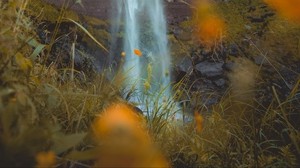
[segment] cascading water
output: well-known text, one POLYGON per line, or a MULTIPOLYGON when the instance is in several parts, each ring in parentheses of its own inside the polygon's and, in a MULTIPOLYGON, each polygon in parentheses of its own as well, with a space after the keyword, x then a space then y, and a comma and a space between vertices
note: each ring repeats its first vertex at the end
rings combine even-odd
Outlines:
MULTIPOLYGON (((158 94, 162 90, 164 90, 163 94, 159 94, 160 100, 158 101, 162 101, 163 97, 167 98, 171 97, 170 80, 170 57, 167 38, 167 31, 163 4, 163 0, 115 0, 115 5, 117 8, 115 12, 117 16, 113 16, 115 21, 112 28, 112 33, 115 34, 119 32, 124 32, 123 39, 123 50, 126 54, 123 71, 127 77, 126 87, 129 89, 135 86, 135 94, 132 96, 130 101, 136 102, 140 102, 142 98, 150 94, 145 94, 145 90, 152 95, 158 94), (138 49, 143 53, 143 57, 138 57, 133 51, 138 49), (145 87, 150 84, 151 89, 145 87)), ((142 103, 137 106, 143 110, 146 110, 142 103)))

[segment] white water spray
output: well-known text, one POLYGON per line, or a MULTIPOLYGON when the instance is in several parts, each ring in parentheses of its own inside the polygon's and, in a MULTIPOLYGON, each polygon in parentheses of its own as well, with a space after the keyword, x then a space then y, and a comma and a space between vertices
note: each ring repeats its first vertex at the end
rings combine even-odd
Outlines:
MULTIPOLYGON (((115 0, 117 8, 116 15, 118 16, 113 16, 118 23, 115 23, 112 30, 115 31, 124 31, 123 40, 123 50, 126 54, 124 66, 123 70, 128 79, 126 83, 126 88, 129 89, 135 86, 135 94, 131 97, 130 101, 135 102, 140 102, 142 97, 146 97, 145 90, 152 96, 157 95, 161 90, 165 90, 159 96, 159 102, 163 101, 162 98, 171 98, 170 73, 170 56, 168 47, 167 32, 163 3, 163 0, 115 0), (139 57, 133 52, 137 49, 143 53, 143 56, 139 57), (145 82, 150 82, 151 89, 145 89, 145 82), (148 76, 150 70, 152 71, 151 76, 148 76)), ((137 105, 143 110, 146 110, 142 103, 141 105, 137 105)))

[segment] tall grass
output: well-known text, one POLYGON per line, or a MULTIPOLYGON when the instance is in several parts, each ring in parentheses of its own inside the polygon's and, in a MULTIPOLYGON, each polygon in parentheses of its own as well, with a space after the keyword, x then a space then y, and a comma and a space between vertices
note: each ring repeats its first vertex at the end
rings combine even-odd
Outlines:
MULTIPOLYGON (((93 167, 99 157, 106 154, 102 149, 101 143, 96 140, 92 132, 94 121, 103 114, 103 110, 117 102, 129 104, 121 95, 128 99, 135 93, 134 85, 130 91, 126 92, 121 87, 126 77, 123 72, 119 72, 112 81, 108 81, 105 74, 95 74, 92 79, 88 78, 89 74, 75 70, 74 66, 57 69, 56 63, 45 64, 53 44, 56 40, 56 34, 60 24, 65 16, 64 12, 68 8, 63 6, 50 45, 41 43, 34 30, 36 25, 30 16, 26 15, 26 8, 30 1, 9 0, 8 2, 0 1, 0 136, 0 166, 42 167, 93 167)), ((190 88, 186 84, 187 76, 178 83, 173 85, 174 97, 161 99, 167 88, 162 88, 157 94, 153 94, 146 88, 150 86, 145 84, 145 97, 141 97, 141 103, 146 107, 145 116, 137 115, 145 120, 146 128, 144 134, 148 134, 152 140, 156 149, 166 157, 172 167, 299 167, 300 145, 299 120, 300 79, 296 82, 285 100, 279 97, 276 88, 272 87, 270 93, 274 96, 270 104, 264 105, 255 98, 257 82, 259 78, 259 68, 248 61, 243 60, 236 60, 239 64, 229 77, 232 83, 231 87, 217 104, 211 107, 207 107, 196 97, 190 97, 190 88), (200 112, 204 119, 202 131, 197 131, 196 124, 193 120, 194 111, 200 112), (191 120, 177 119, 174 115, 179 112, 191 120), (191 100, 196 102, 195 107, 188 107, 191 100)), ((101 47, 106 48, 75 20, 71 21, 78 26, 101 47)), ((74 65, 74 59, 69 60, 74 65)))
MULTIPOLYGON (((0 79, 1 83, 0 92, 0 149, 1 155, 0 166, 20 166, 33 167, 35 164, 42 165, 36 156, 41 160, 50 156, 42 152, 53 151, 57 157, 51 157, 58 162, 48 162, 52 164, 43 166, 57 166, 61 164, 62 154, 74 147, 83 140, 90 128, 91 123, 98 113, 108 104, 118 99, 118 90, 101 74, 95 75, 93 79, 87 79, 85 73, 74 70, 73 66, 69 72, 67 67, 64 69, 57 69, 55 63, 45 64, 48 58, 53 44, 56 40, 56 34, 62 19, 58 18, 57 25, 50 44, 41 44, 39 39, 35 32, 35 22, 27 15, 25 15, 29 1, 9 0, 11 1, 0 1, 0 18, 1 16, 0 37, 0 79), (71 78, 64 77, 70 74, 71 78)), ((60 16, 65 16, 62 12, 60 16)), ((84 28, 84 33, 88 32, 84 28)))

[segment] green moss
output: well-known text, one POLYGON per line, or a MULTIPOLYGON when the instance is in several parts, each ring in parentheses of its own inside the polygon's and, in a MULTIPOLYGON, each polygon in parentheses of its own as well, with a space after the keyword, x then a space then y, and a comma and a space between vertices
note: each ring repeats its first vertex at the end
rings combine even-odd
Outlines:
MULTIPOLYGON (((109 43, 110 39, 110 35, 107 30, 109 29, 109 26, 107 22, 103 20, 94 17, 88 16, 79 17, 79 15, 75 12, 71 10, 65 10, 64 13, 64 17, 67 18, 71 19, 79 23, 80 24, 85 23, 86 26, 84 26, 91 34, 93 37, 106 46, 109 43)), ((40 0, 33 0, 29 3, 27 11, 28 15, 32 16, 38 23, 41 22, 46 21, 52 23, 56 23, 60 17, 61 13, 59 8, 53 5, 44 2, 40 0)), ((98 47, 87 35, 81 32, 79 32, 83 37, 83 41, 85 42, 92 48, 98 47)))
MULTIPOLYGON (((45 20, 53 23, 57 21, 60 15, 60 9, 52 5, 40 0, 31 0, 31 1, 28 5, 27 12, 30 16, 34 17, 37 21, 43 21, 45 20)), ((74 12, 70 10, 66 10, 65 13, 65 17, 70 18, 76 21, 80 20, 79 19, 78 15, 74 12)))
POLYGON ((189 52, 190 48, 192 45, 188 42, 183 43, 179 40, 176 39, 174 35, 169 35, 168 38, 170 46, 170 49, 171 53, 170 53, 173 59, 174 64, 175 63, 179 60, 181 60, 180 58, 184 56, 189 56, 189 52))
POLYGON ((95 26, 108 27, 108 25, 106 21, 93 17, 87 16, 83 16, 85 21, 86 21, 90 24, 88 25, 95 26))
POLYGON ((227 40, 231 39, 234 40, 240 38, 240 35, 243 34, 246 30, 245 26, 247 25, 247 22, 244 17, 242 13, 246 10, 243 4, 235 2, 236 1, 228 1, 230 2, 226 2, 220 3, 217 7, 217 11, 222 14, 221 15, 224 19, 226 23, 227 29, 226 36, 229 37, 227 40))
POLYGON ((194 22, 191 20, 187 20, 182 22, 178 25, 183 29, 190 29, 192 26, 193 28, 194 22))

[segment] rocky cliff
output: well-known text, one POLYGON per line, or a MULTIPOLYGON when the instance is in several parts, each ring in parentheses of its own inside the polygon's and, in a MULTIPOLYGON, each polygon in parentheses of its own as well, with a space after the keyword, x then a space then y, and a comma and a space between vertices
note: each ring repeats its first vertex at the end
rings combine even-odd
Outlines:
MULTIPOLYGON (((110 15, 115 11, 116 11, 116 7, 113 5, 112 1, 106 0, 90 0, 86 1, 82 1, 81 3, 71 3, 70 5, 71 9, 72 9, 81 14, 96 17, 102 19, 109 19, 110 15)), ((184 3, 178 1, 172 0, 165 0, 165 4, 168 22, 173 22, 175 18, 176 19, 183 19, 191 16, 191 11, 188 5, 184 3)), ((65 2, 61 0, 43 0, 49 3, 54 4, 57 6, 61 6, 65 2)), ((187 0, 186 2, 191 3, 191 0, 187 0)))

